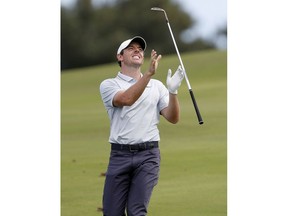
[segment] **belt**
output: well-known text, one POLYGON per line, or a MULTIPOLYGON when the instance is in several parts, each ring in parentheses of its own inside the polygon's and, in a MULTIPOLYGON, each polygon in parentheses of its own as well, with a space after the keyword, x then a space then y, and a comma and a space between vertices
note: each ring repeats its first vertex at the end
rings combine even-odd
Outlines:
POLYGON ((158 148, 158 141, 154 141, 150 142, 146 142, 137 144, 130 144, 132 145, 127 144, 123 144, 111 143, 111 150, 120 150, 134 152, 140 151, 147 150, 155 148, 158 148))

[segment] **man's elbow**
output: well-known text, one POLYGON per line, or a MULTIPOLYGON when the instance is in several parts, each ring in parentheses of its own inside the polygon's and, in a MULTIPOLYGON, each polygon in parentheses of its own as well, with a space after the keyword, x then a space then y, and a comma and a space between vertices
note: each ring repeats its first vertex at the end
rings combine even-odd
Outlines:
POLYGON ((177 124, 179 121, 179 117, 175 117, 173 118, 172 118, 168 121, 173 124, 177 124))
POLYGON ((115 97, 113 101, 113 105, 117 107, 128 106, 132 106, 135 102, 135 101, 132 97, 122 96, 118 97, 120 96, 116 97, 115 97))

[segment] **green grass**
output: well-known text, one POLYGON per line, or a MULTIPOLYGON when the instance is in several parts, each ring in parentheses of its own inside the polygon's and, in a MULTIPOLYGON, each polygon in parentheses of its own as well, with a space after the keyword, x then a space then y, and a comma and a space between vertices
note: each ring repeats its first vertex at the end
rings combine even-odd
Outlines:
MULTIPOLYGON (((182 54, 182 58, 204 122, 203 126, 199 125, 185 81, 181 85, 178 94, 181 107, 181 115, 180 122, 176 125, 169 124, 162 118, 159 125, 161 140, 161 163, 160 178, 151 198, 148 215, 159 216, 170 216, 174 215, 189 216, 227 216, 227 77, 227 51, 204 51, 202 52, 182 54)), ((102 196, 104 177, 99 177, 100 173, 105 172, 110 151, 108 142, 109 130, 109 119, 101 100, 99 92, 100 82, 106 78, 115 77, 119 68, 116 63, 93 67, 66 71, 61 74, 61 216, 86 216, 103 215, 97 211, 97 207, 102 207, 102 196)), ((166 83, 167 70, 171 67, 174 72, 178 65, 178 57, 174 55, 162 57, 157 73, 154 78, 166 83)), ((144 72, 149 62, 148 56, 142 68, 144 72)))

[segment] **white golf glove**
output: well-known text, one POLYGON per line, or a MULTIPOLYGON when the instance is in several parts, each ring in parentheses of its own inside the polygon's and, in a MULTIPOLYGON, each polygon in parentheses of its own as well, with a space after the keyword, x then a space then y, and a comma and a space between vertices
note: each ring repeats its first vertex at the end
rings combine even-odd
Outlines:
POLYGON ((171 78, 172 73, 171 69, 168 70, 167 81, 166 80, 168 91, 172 94, 176 94, 179 92, 177 91, 180 86, 182 81, 184 77, 184 71, 180 65, 179 66, 174 75, 171 78))

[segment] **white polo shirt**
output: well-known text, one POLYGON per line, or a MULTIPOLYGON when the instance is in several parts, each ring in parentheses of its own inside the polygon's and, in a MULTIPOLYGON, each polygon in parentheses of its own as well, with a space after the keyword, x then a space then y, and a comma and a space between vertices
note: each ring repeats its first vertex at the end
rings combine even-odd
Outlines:
POLYGON ((109 141, 110 143, 129 144, 133 144, 151 141, 160 141, 159 131, 157 126, 160 119, 160 111, 168 106, 169 98, 169 92, 162 82, 154 79, 151 79, 146 88, 140 97, 132 106, 114 107, 113 104, 113 98, 118 91, 127 89, 131 86, 136 83, 136 80, 119 72, 118 73, 117 77, 104 80, 100 85, 100 93, 110 119, 110 134, 109 141))

